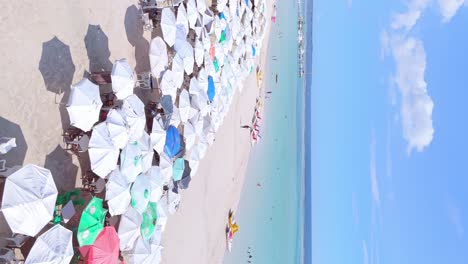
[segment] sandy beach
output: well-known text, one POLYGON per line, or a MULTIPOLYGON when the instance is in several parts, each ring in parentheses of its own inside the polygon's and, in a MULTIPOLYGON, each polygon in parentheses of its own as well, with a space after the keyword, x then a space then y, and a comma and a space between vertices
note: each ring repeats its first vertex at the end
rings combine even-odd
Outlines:
MULTIPOLYGON (((79 1, 49 1, 0 2, 0 51, 4 64, 0 77, 3 82, 0 88, 0 132, 2 136, 16 137, 18 146, 5 156, 7 168, 31 163, 50 168, 59 191, 68 190, 80 185, 80 177, 89 167, 85 153, 80 158, 65 152, 61 134, 69 126, 68 114, 65 108, 71 85, 96 70, 111 70, 113 61, 125 57, 137 72, 149 71, 148 51, 151 34, 142 31, 136 1, 87 0, 79 1)), ((221 263, 226 247, 224 230, 229 209, 235 209, 240 197, 251 146, 248 131, 239 127, 251 121, 256 99, 259 95, 254 72, 246 80, 242 93, 236 92, 230 111, 216 135, 215 143, 208 149, 206 157, 200 162, 199 169, 188 190, 182 192, 182 201, 178 212, 170 218, 163 236, 163 263, 221 263)), ((270 29, 268 24, 262 49, 256 60, 264 70, 270 29)), ((2 215, 0 221, 0 236, 11 232, 2 215)), ((269 6, 267 17, 271 15, 271 6, 269 6)))

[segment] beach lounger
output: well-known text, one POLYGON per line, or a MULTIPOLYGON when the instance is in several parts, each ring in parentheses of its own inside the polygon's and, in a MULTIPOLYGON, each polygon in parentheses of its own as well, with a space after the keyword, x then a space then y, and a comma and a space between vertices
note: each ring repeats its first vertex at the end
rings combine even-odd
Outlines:
POLYGON ((92 72, 91 74, 91 78, 96 84, 101 85, 108 84, 112 83, 111 76, 111 72, 109 71, 103 71, 101 72, 92 72))
POLYGON ((14 234, 10 237, 1 237, 0 240, 4 241, 4 246, 11 249, 17 248, 21 248, 26 242, 29 238, 28 236, 21 234, 14 234))
POLYGON ((1 248, 0 251, 0 263, 11 263, 15 261, 15 255, 13 250, 6 248, 1 248))

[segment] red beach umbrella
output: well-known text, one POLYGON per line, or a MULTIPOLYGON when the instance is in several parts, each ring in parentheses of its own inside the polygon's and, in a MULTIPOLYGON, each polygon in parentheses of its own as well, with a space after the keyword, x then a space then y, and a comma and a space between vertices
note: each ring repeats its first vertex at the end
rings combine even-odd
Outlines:
POLYGON ((118 259, 119 257, 119 247, 120 243, 118 235, 114 227, 112 226, 106 226, 99 234, 95 241, 93 245, 84 246, 79 249, 82 255, 88 264, 112 264, 119 263, 118 259))

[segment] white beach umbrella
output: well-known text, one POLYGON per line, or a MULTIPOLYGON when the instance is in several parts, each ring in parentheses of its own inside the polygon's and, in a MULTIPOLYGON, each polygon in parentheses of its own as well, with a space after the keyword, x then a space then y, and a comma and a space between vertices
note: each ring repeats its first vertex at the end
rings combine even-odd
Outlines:
POLYGON ((174 75, 172 71, 171 70, 167 70, 164 74, 161 81, 160 85, 162 94, 165 95, 169 95, 173 98, 176 98, 177 90, 177 88, 176 83, 174 79, 174 75))
POLYGON ((189 118, 191 106, 190 103, 190 97, 188 92, 184 89, 183 88, 179 96, 179 109, 180 121, 183 123, 187 122, 187 121, 189 118))
POLYGON ((182 58, 185 72, 189 75, 193 72, 194 62, 194 56, 193 47, 185 40, 179 40, 179 38, 175 49, 178 55, 182 58))
POLYGON ((117 148, 121 149, 129 142, 128 126, 125 121, 120 112, 114 109, 110 109, 107 115, 105 123, 109 132, 109 135, 113 143, 117 148))
POLYGON ((209 34, 210 33, 211 33, 213 29, 213 26, 212 28, 214 17, 215 17, 213 12, 209 9, 206 9, 202 14, 203 25, 209 34))
POLYGON ((3 194, 2 205, 2 211, 5 218, 13 233, 18 233, 30 236, 34 236, 52 219, 58 192, 50 170, 34 165, 28 164, 6 178, 3 194))
POLYGON ((153 123, 152 130, 150 135, 151 141, 152 146, 153 144, 153 148, 160 156, 163 152, 166 136, 166 132, 160 120, 155 117, 154 119, 153 117, 153 123))
POLYGON ((159 78, 161 74, 165 69, 168 64, 168 59, 167 48, 165 43, 161 37, 156 37, 151 41, 149 54, 151 69, 152 74, 157 78, 159 78))
POLYGON ((55 264, 70 263, 73 257, 74 253, 72 244, 73 232, 58 224, 53 226, 53 227, 38 237, 30 251, 25 261, 25 264, 55 264))
POLYGON ((175 127, 178 127, 181 122, 179 110, 176 106, 173 106, 173 112, 171 116, 170 116, 171 118, 169 124, 175 127))
POLYGON ((193 28, 195 32, 197 37, 200 37, 202 33, 204 28, 203 25, 203 19, 202 15, 198 13, 198 15, 194 28, 193 28))
POLYGON ((102 106, 102 103, 99 90, 99 87, 84 77, 81 81, 76 84, 71 86, 71 91, 70 96, 68 100, 67 106, 67 110, 70 118, 70 122, 72 126, 76 127, 84 131, 89 131, 92 127, 99 119, 100 110, 102 106))
POLYGON ((122 215, 120 222, 118 231, 118 235, 120 240, 120 251, 129 251, 133 249, 136 241, 140 237, 140 228, 142 221, 142 215, 133 208, 129 207, 127 211, 122 215))
POLYGON ((163 231, 163 227, 158 223, 161 221, 161 215, 159 210, 158 212, 158 217, 157 222, 158 222, 155 228, 152 236, 149 241, 150 244, 156 246, 161 246, 162 234, 164 230, 163 231))
POLYGON ((198 38, 197 38, 195 42, 194 52, 195 60, 197 64, 199 67, 202 66, 204 58, 204 49, 202 44, 198 38))
POLYGON ((133 70, 126 59, 115 60, 111 74, 112 84, 112 89, 118 99, 122 100, 129 96, 133 94, 133 90, 135 86, 136 78, 135 72, 133 70))
POLYGON ((173 215, 178 209, 180 202, 180 194, 176 193, 171 190, 168 190, 166 195, 163 196, 160 202, 162 208, 166 215, 173 215))
POLYGON ((125 146, 120 155, 120 165, 121 173, 127 178, 129 182, 134 182, 137 176, 143 171, 142 164, 142 153, 137 141, 133 141, 135 142, 130 142, 125 146))
POLYGON ((176 38, 176 18, 173 12, 170 8, 165 8, 162 10, 161 21, 161 28, 164 40, 168 45, 170 48, 174 45, 176 38))
MULTIPOLYGON (((151 189, 150 202, 159 202, 160 199, 163 194, 163 185, 164 185, 161 173, 161 170, 159 166, 152 166, 148 171, 147 173, 146 173, 149 179, 151 185, 151 189)), ((158 216, 158 222, 159 220, 159 214, 158 216)))
POLYGON ((109 174, 109 178, 106 184, 106 194, 105 198, 108 202, 109 209, 109 213, 113 216, 118 215, 125 213, 129 206, 131 200, 130 191, 130 183, 126 177, 120 172, 119 168, 117 168, 109 174))
POLYGON ((184 124, 184 130, 183 135, 185 139, 185 146, 186 150, 190 150, 195 143, 197 135, 193 126, 190 122, 188 122, 184 124))
POLYGON ((177 54, 176 54, 173 59, 172 64, 172 70, 174 83, 176 87, 176 88, 180 88, 182 86, 184 79, 184 63, 181 57, 177 54))
POLYGON ((136 178, 131 188, 131 206, 137 211, 141 214, 145 211, 149 202, 150 197, 151 193, 151 184, 147 175, 143 174, 139 174, 136 178))
POLYGON ((195 24, 199 14, 197 8, 195 0, 188 0, 187 5, 187 16, 190 28, 195 29, 195 24))
POLYGON ((198 12, 201 14, 203 14, 207 8, 205 0, 196 0, 197 8, 198 12))
POLYGON ((189 23, 187 15, 187 12, 184 6, 185 5, 179 5, 177 15, 176 21, 176 25, 181 25, 184 27, 185 31, 185 37, 187 37, 187 34, 189 30, 189 23))
POLYGON ((146 241, 140 236, 135 243, 135 247, 134 248, 129 256, 129 264, 159 264, 161 261, 161 252, 162 248, 161 246, 153 245, 146 241))
POLYGON ((145 132, 146 122, 146 118, 145 114, 144 105, 142 101, 135 95, 131 95, 123 100, 122 108, 121 109, 121 113, 129 127, 129 141, 135 141, 141 138, 142 134, 145 132))
POLYGON ((159 165, 162 179, 164 184, 169 184, 167 183, 171 182, 173 174, 173 161, 168 157, 166 153, 162 152, 164 153, 160 154, 160 163, 159 165))
POLYGON ((199 161, 193 160, 189 160, 189 164, 191 169, 190 177, 191 175, 192 179, 194 178, 198 170, 199 166, 199 161))
MULTIPOLYGON (((197 79, 196 77, 192 77, 190 81, 189 88, 189 94, 192 95, 198 95, 200 92, 199 84, 197 79)), ((203 69, 202 67, 201 70, 200 69, 199 74, 202 69, 203 71, 203 69)))
MULTIPOLYGON (((167 213, 166 213, 161 204, 163 204, 160 202, 158 203, 157 204, 157 212, 158 216, 157 225, 156 227, 162 231, 160 232, 164 232, 168 219, 167 213)), ((157 235, 155 233, 155 238, 151 241, 152 243, 157 244, 158 241, 155 241, 157 235)))
POLYGON ((109 132, 105 123, 100 123, 94 127, 89 143, 89 154, 91 166, 92 171, 102 178, 105 178, 114 168, 115 170, 119 155, 119 149, 114 144, 110 137, 109 132))
POLYGON ((148 133, 143 133, 143 136, 139 139, 138 144, 139 147, 141 151, 142 157, 142 170, 144 174, 146 172, 151 168, 154 156, 153 146, 152 145, 150 135, 146 134, 148 133))

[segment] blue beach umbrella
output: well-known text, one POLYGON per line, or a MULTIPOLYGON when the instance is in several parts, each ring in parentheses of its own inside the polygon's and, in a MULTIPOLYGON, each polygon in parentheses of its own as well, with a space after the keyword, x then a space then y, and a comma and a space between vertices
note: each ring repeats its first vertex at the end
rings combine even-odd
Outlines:
POLYGON ((179 151, 181 146, 181 139, 179 131, 174 126, 170 125, 167 130, 166 133, 166 139, 164 148, 164 152, 168 155, 169 158, 173 158, 179 151))
POLYGON ((254 46, 252 44, 252 54, 254 58, 256 54, 256 50, 254 46))
POLYGON ((208 76, 208 87, 207 94, 210 101, 211 102, 213 101, 215 94, 215 88, 214 81, 212 76, 208 76))

